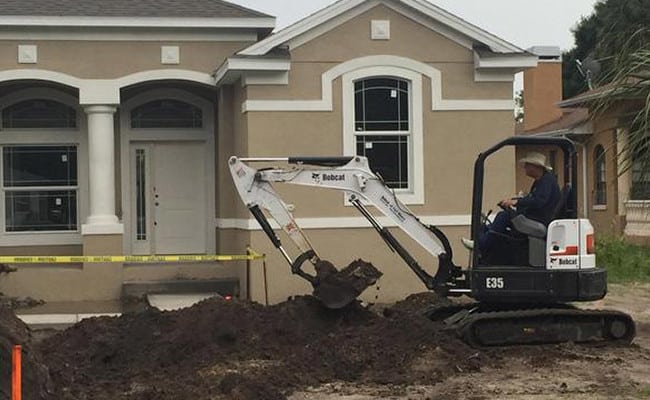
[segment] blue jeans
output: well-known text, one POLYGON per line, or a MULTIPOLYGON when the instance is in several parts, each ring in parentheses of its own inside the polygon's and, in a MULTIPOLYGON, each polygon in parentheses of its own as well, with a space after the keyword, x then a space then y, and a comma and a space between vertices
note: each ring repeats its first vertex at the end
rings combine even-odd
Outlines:
POLYGON ((490 232, 494 232, 502 234, 507 234, 507 229, 511 223, 511 217, 509 213, 501 211, 496 216, 493 222, 488 226, 484 226, 484 229, 479 234, 478 246, 480 253, 486 255, 499 239, 497 235, 490 234, 490 232))

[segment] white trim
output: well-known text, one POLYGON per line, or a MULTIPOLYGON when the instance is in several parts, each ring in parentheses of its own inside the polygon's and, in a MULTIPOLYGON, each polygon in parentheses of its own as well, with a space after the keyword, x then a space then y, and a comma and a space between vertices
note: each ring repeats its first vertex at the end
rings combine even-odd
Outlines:
POLYGON ((215 79, 207 73, 181 69, 162 69, 143 71, 124 76, 116 79, 82 79, 55 71, 25 68, 4 71, 0 71, 0 82, 16 80, 40 80, 53 82, 79 89, 79 104, 84 105, 100 104, 105 105, 120 105, 120 89, 129 86, 144 82, 160 80, 177 80, 194 82, 213 87, 216 83, 215 79))
POLYGON ((606 211, 607 209, 607 205, 605 204, 595 204, 597 205, 593 205, 592 209, 595 211, 606 211))
POLYGON ((214 86, 216 82, 212 75, 206 73, 189 70, 179 69, 159 69, 157 70, 149 70, 130 74, 114 80, 118 88, 122 88, 139 83, 157 80, 177 80, 190 81, 207 85, 214 86))
POLYGON ((75 324, 84 319, 90 318, 107 317, 117 317, 121 316, 121 313, 83 313, 57 314, 54 313, 50 314, 17 314, 17 317, 22 320, 25 324, 32 325, 62 325, 75 324))
POLYGON ((288 71, 249 71, 251 72, 246 72, 242 75, 241 80, 242 88, 250 85, 287 85, 289 82, 289 75, 288 71))
POLYGON ((363 3, 367 0, 343 0, 334 3, 295 23, 277 32, 263 40, 254 44, 238 53, 244 55, 263 55, 267 53, 272 49, 287 42, 292 39, 306 32, 323 24, 333 18, 346 12, 363 3))
POLYGON ((257 33, 253 31, 249 32, 239 32, 234 30, 222 31, 209 31, 194 29, 189 31, 184 29, 171 32, 167 29, 158 31, 154 30, 143 32, 141 28, 124 28, 117 30, 113 30, 106 28, 96 28, 92 30, 85 30, 81 34, 78 28, 59 28, 54 31, 50 28, 33 27, 28 31, 18 28, 8 28, 0 33, 0 40, 36 41, 134 41, 187 42, 257 42, 257 33))
POLYGON ((379 1, 373 0, 364 2, 358 6, 346 12, 341 13, 330 18, 316 25, 304 32, 288 40, 286 44, 290 51, 294 50, 299 47, 326 33, 347 22, 368 11, 379 4, 379 1))
POLYGON ((115 223, 113 224, 83 224, 81 231, 82 235, 124 235, 124 225, 120 223, 115 223))
MULTIPOLYGON (((296 223, 303 229, 339 229, 370 228, 372 227, 368 221, 363 217, 330 217, 328 218, 297 218, 296 223)), ((418 217, 423 223, 439 227, 444 226, 469 226, 471 223, 471 215, 430 215, 418 217)), ((220 229, 238 229, 252 231, 258 231, 262 229, 255 219, 241 219, 219 218, 215 220, 215 226, 220 229)), ((384 227, 396 227, 398 226, 391 218, 384 216, 380 216, 376 218, 384 227)), ((270 220, 271 226, 275 229, 280 229, 279 225, 273 220, 270 220)))
POLYGON ((494 70, 484 71, 474 70, 474 82, 514 82, 516 71, 509 69, 511 70, 494 70))
POLYGON ((506 68, 519 69, 536 67, 538 63, 538 56, 527 54, 513 54, 509 55, 491 54, 482 54, 479 52, 474 52, 474 63, 476 69, 483 69, 506 68))
POLYGON ((146 27, 173 28, 275 28, 275 17, 241 18, 203 18, 181 17, 127 17, 123 16, 107 17, 85 16, 0 16, 0 26, 32 27, 36 26, 59 27, 94 27, 113 28, 136 27, 141 28, 146 27))
POLYGON ((23 69, 17 69, 0 71, 0 82, 16 80, 40 80, 58 83, 75 88, 80 88, 82 84, 83 80, 79 78, 66 74, 58 72, 46 70, 27 68, 23 69))
MULTIPOLYGON (((353 9, 346 13, 339 15, 288 41, 287 44, 291 51, 328 32, 344 23, 349 21, 378 5, 380 1, 370 1, 353 9)), ((383 3, 388 7, 412 20, 453 41, 463 47, 469 50, 473 50, 473 43, 471 39, 431 18, 424 16, 416 11, 401 4, 383 3)))
MULTIPOLYGON (((408 133, 409 139, 409 179, 410 187, 408 191, 396 190, 397 197, 406 204, 424 204, 424 175, 423 132, 424 128, 423 115, 422 75, 411 70, 392 66, 374 66, 357 69, 342 76, 343 151, 343 155, 356 155, 354 116, 355 105, 354 100, 354 82, 359 79, 383 76, 401 78, 409 81, 410 128, 408 133)), ((364 134, 373 135, 372 131, 364 134)))
POLYGON ((412 71, 427 76, 431 81, 431 102, 433 111, 474 110, 514 110, 514 100, 496 99, 451 100, 442 98, 442 81, 441 72, 435 68, 419 61, 408 58, 390 55, 376 55, 356 58, 339 64, 321 75, 321 100, 247 100, 242 103, 242 112, 261 111, 333 111, 333 81, 342 75, 361 69, 371 67, 394 67, 412 71))
POLYGON ((514 100, 488 99, 485 100, 476 99, 472 100, 440 100, 440 105, 433 110, 448 111, 513 111, 515 106, 514 100))
MULTIPOLYGON (((213 220, 216 216, 215 205, 215 143, 214 112, 216 105, 187 91, 178 89, 153 89, 135 96, 124 103, 120 109, 120 123, 121 141, 120 145, 121 157, 122 217, 125 231, 123 242, 125 252, 130 253, 132 249, 133 226, 131 204, 131 164, 130 160, 131 142, 136 141, 148 142, 165 141, 195 141, 204 142, 205 152, 205 170, 206 204, 205 214, 208 221, 213 220), (173 98, 193 104, 201 108, 203 112, 203 128, 198 130, 160 129, 133 129, 130 125, 130 113, 133 108, 150 101, 163 98, 173 98)), ((216 240, 214 228, 206 222, 206 250, 208 254, 216 252, 216 240)))
POLYGON ((342 0, 323 9, 261 41, 243 50, 238 54, 249 55, 262 55, 267 53, 275 47, 285 44, 303 34, 320 27, 329 21, 351 11, 360 6, 374 6, 378 4, 384 4, 394 9, 394 4, 409 7, 430 18, 473 40, 486 45, 492 50, 499 53, 523 53, 524 51, 516 46, 487 32, 448 12, 424 0, 381 0, 366 2, 366 0, 342 0))
POLYGON ((230 57, 225 60, 215 71, 213 80, 216 84, 231 83, 235 81, 244 71, 259 72, 269 72, 279 74, 288 72, 291 67, 291 63, 289 59, 284 59, 280 58, 276 59, 252 58, 230 57))

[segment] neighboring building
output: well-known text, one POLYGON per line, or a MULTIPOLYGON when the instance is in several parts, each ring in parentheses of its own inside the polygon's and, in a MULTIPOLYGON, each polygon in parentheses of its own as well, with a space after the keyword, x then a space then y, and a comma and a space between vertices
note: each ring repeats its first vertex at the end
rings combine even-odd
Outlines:
MULTIPOLYGON (((627 141, 626 116, 636 105, 629 103, 622 103, 602 114, 594 115, 594 102, 610 88, 601 87, 563 101, 561 96, 562 84, 559 48, 537 47, 528 50, 540 56, 540 66, 525 71, 524 98, 524 125, 517 134, 564 136, 574 140, 577 145, 579 165, 578 194, 580 214, 590 219, 599 235, 625 235, 629 240, 639 243, 650 243, 650 177, 642 172, 638 163, 633 162, 628 170, 619 159, 627 141), (544 89, 539 91, 539 86, 529 85, 527 78, 544 82, 544 89)), ((561 176, 562 156, 555 148, 540 149, 561 176)), ((517 175, 517 189, 531 183, 520 170, 517 175)))
MULTIPOLYGON (((2 172, 0 252, 6 255, 224 254, 243 253, 248 245, 268 255, 266 279, 260 263, 143 265, 139 264, 20 265, 18 271, 0 279, 0 292, 57 301, 116 299, 133 287, 160 289, 156 284, 186 281, 231 285, 231 289, 254 300, 276 302, 310 289, 303 280, 293 277, 237 196, 226 165, 230 156, 334 155, 364 153, 395 189, 398 196, 427 222, 439 226, 453 242, 459 265, 466 259, 457 239, 469 233, 472 165, 479 152, 514 132, 512 87, 514 74, 537 63, 537 58, 511 44, 423 0, 342 0, 276 33, 273 17, 218 0, 132 2, 127 1, 0 0, 0 89, 2 172)), ((424 288, 352 207, 345 206, 342 194, 294 187, 280 189, 296 207, 295 214, 321 255, 342 267, 357 257, 370 260, 385 273, 378 299, 386 302, 424 288)), ((495 202, 514 187, 513 152, 505 152, 490 161, 497 172, 486 179, 486 201, 495 202)), ((413 251, 430 268, 437 263, 420 248, 413 251)))

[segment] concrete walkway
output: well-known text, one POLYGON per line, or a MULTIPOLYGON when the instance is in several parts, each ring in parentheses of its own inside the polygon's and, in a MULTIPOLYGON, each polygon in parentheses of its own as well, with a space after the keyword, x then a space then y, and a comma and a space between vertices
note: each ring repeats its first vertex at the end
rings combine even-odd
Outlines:
MULTIPOLYGON (((119 301, 107 301, 103 302, 56 302, 48 303, 31 308, 17 309, 15 315, 32 328, 43 328, 52 327, 63 328, 77 323, 86 318, 105 317, 118 317, 127 312, 132 312, 147 306, 143 303, 137 304, 124 304, 119 301)), ((162 311, 171 311, 189 307, 210 297, 219 296, 215 293, 192 293, 190 294, 152 294, 146 296, 148 306, 157 308, 162 311)))

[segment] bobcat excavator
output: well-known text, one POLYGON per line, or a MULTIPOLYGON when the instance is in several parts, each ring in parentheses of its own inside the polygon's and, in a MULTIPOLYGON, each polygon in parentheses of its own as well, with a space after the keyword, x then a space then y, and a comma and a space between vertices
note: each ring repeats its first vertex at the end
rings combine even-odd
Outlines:
POLYGON ((564 155, 564 183, 561 199, 555 210, 554 220, 548 226, 513 213, 512 231, 500 238, 501 249, 489 257, 473 250, 469 268, 461 268, 453 263, 451 246, 443 233, 436 227, 422 223, 397 197, 380 176, 372 172, 367 159, 361 156, 339 157, 229 158, 229 166, 238 193, 263 230, 291 267, 291 272, 310 282, 314 289, 313 295, 329 308, 340 308, 352 302, 368 287, 374 284, 383 275, 374 266, 360 261, 340 270, 319 256, 292 216, 291 207, 282 200, 274 189, 272 184, 285 183, 342 191, 346 194, 346 200, 364 216, 391 250, 397 253, 427 288, 442 296, 469 296, 476 302, 430 309, 427 314, 431 319, 441 319, 471 345, 480 346, 541 343, 609 341, 631 342, 635 334, 635 324, 629 315, 616 311, 578 309, 569 303, 603 299, 607 290, 605 269, 596 266, 593 228, 588 219, 577 218, 577 201, 573 191, 577 180, 577 154, 573 143, 565 138, 512 137, 497 144, 479 155, 475 161, 471 229, 472 238, 476 241, 486 219, 482 213, 484 165, 487 158, 505 146, 550 145, 559 147, 564 155), (368 210, 367 205, 372 205, 391 220, 438 261, 434 275, 428 271, 433 267, 423 268, 386 227, 368 210), (300 252, 294 259, 284 247, 263 211, 267 212, 295 244, 300 252), (256 162, 290 164, 294 166, 255 169, 249 165, 256 162), (314 266, 315 275, 304 271, 302 265, 308 262, 314 266))

